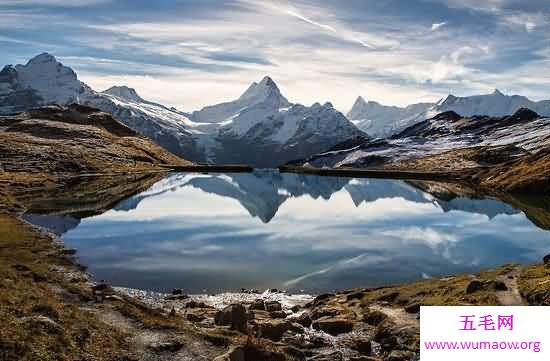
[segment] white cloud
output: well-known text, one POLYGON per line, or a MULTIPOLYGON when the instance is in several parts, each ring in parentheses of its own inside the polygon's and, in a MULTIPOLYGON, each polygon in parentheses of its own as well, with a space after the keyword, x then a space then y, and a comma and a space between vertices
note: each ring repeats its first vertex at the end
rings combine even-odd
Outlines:
POLYGON ((431 31, 435 31, 441 28, 446 25, 447 25, 447 22, 441 22, 439 23, 433 23, 431 27, 431 31))

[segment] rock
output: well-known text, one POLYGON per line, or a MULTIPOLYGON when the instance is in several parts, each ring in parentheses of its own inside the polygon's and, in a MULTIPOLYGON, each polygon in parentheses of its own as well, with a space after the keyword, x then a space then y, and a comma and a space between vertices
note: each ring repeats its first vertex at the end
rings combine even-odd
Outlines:
POLYGON ((282 305, 277 301, 269 301, 265 302, 265 310, 269 312, 280 311, 282 311, 282 305))
POLYGON ((266 310, 264 301, 261 299, 257 299, 249 306, 249 310, 262 310, 260 311, 266 310))
POLYGON ((299 305, 295 305, 291 307, 290 310, 294 313, 298 312, 299 311, 301 307, 299 305))
POLYGON ((311 326, 312 322, 312 320, 309 314, 310 313, 305 312, 303 313, 297 317, 293 318, 293 321, 303 326, 304 327, 308 328, 311 326))
POLYGON ((269 315, 272 318, 279 319, 283 319, 287 317, 287 314, 283 311, 272 311, 274 312, 270 312, 269 315))
POLYGON ((421 305, 418 303, 412 303, 404 307, 405 311, 408 313, 419 313, 421 305))
POLYGON ((271 321, 259 322, 256 323, 258 337, 266 338, 275 341, 280 341, 284 333, 289 330, 290 326, 288 322, 280 320, 269 320, 271 321))
POLYGON ((285 361, 286 357, 282 354, 277 352, 270 351, 260 348, 253 344, 247 344, 244 348, 244 360, 247 361, 285 361))
POLYGON ((212 309, 215 307, 206 304, 203 302, 199 302, 192 300, 185 304, 185 308, 192 308, 190 309, 197 308, 201 308, 212 309))
POLYGON ((364 322, 368 324, 373 326, 377 326, 382 322, 387 319, 387 315, 379 311, 374 310, 376 311, 371 311, 366 315, 364 317, 364 322))
POLYGON ((95 291, 100 292, 111 291, 112 289, 110 285, 106 283, 99 283, 93 286, 92 285, 92 290, 95 291))
POLYGON ((361 338, 357 337, 352 340, 351 348, 352 348, 360 353, 364 355, 371 355, 372 351, 372 345, 371 341, 364 338, 361 338))
POLYGON ((231 330, 235 330, 243 333, 247 333, 247 326, 248 316, 246 310, 243 305, 239 304, 233 304, 228 306, 222 310, 217 312, 214 319, 216 325, 220 325, 225 326, 230 325, 231 330))
POLYGON ((413 352, 395 350, 390 353, 386 359, 388 361, 410 361, 415 359, 415 356, 413 352))
POLYGON ((322 304, 329 300, 330 298, 334 297, 334 294, 328 293, 326 294, 322 294, 318 296, 312 301, 312 305, 315 306, 321 305, 322 304))
POLYGON ((550 264, 550 254, 549 254, 543 257, 543 263, 546 265, 550 264))
POLYGON ((339 318, 327 317, 323 317, 314 321, 312 325, 314 329, 318 330, 323 331, 331 335, 336 336, 343 333, 347 333, 353 331, 353 322, 349 320, 339 318))
POLYGON ((492 284, 493 288, 498 291, 507 291, 508 289, 508 288, 504 282, 500 281, 494 281, 492 284))
POLYGON ((337 315, 338 315, 339 311, 337 309, 330 307, 319 307, 321 308, 314 309, 311 313, 311 319, 314 320, 319 319, 319 318, 328 316, 333 317, 337 315))
POLYGON ((197 323, 203 321, 205 318, 205 316, 192 313, 187 313, 186 318, 188 320, 192 322, 197 323))
POLYGON ((183 289, 173 289, 171 294, 174 295, 184 295, 185 293, 183 289))
POLYGON ((158 353, 165 352, 176 352, 178 351, 184 346, 183 343, 177 340, 172 340, 168 341, 162 341, 153 343, 148 346, 151 350, 158 353))
POLYGON ((466 289, 466 294, 471 294, 483 289, 484 288, 484 284, 482 281, 478 280, 472 280, 468 285, 466 289))

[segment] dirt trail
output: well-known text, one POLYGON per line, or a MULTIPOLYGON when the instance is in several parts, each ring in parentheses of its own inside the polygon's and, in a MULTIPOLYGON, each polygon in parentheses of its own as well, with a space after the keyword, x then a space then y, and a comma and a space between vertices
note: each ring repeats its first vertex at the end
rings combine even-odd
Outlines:
POLYGON ((144 329, 136 322, 124 316, 120 313, 116 311, 103 311, 97 312, 100 320, 129 334, 128 341, 134 357, 136 357, 140 360, 151 361, 208 361, 213 359, 221 353, 223 353, 223 349, 217 349, 203 340, 191 334, 183 332, 176 332, 168 330, 144 329))
POLYGON ((526 305, 519 291, 519 287, 517 281, 519 277, 521 272, 521 266, 516 266, 513 270, 506 274, 498 277, 497 280, 504 282, 507 288, 507 291, 498 291, 496 292, 499 303, 504 306, 517 306, 526 305))

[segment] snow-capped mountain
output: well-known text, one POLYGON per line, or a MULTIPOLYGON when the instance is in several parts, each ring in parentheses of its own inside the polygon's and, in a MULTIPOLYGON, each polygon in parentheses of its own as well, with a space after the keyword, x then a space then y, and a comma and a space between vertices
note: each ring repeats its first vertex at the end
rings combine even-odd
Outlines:
POLYGON ((535 102, 523 96, 515 95, 506 95, 496 89, 493 93, 489 94, 460 97, 450 95, 436 103, 421 103, 413 104, 403 108, 383 105, 372 101, 366 102, 361 96, 357 99, 353 107, 347 116, 361 130, 374 137, 389 137, 414 124, 433 117, 444 112, 453 111, 463 116, 483 115, 487 116, 500 117, 513 114, 521 108, 526 108, 544 116, 550 116, 550 100, 535 102))
MULTIPOLYGON (((471 149, 482 147, 492 147, 501 149, 493 155, 494 161, 502 161, 508 157, 513 158, 527 154, 532 154, 550 145, 550 118, 541 117, 537 113, 524 108, 517 111, 514 115, 503 117, 493 117, 483 116, 463 117, 452 111, 441 113, 436 116, 413 125, 389 139, 368 140, 347 148, 340 147, 335 150, 319 154, 306 160, 309 165, 316 167, 379 167, 387 164, 417 159, 447 152, 452 150, 471 149)), ((471 162, 473 166, 477 166, 477 162, 471 162)))
POLYGON ((386 106, 374 101, 367 102, 363 97, 359 96, 356 100, 351 110, 348 112, 347 117, 360 129, 372 137, 386 137, 394 133, 396 128, 400 128, 401 124, 406 124, 417 119, 428 110, 434 106, 434 103, 419 103, 410 105, 406 107, 386 106))
POLYGON ((451 95, 437 104, 431 111, 434 113, 441 113, 447 111, 453 111, 463 116, 485 115, 487 116, 500 117, 514 114, 517 111, 522 108, 526 108, 544 116, 550 116, 550 100, 546 100, 537 102, 531 100, 523 96, 515 95, 506 95, 496 89, 493 93, 489 94, 464 97, 458 97, 451 95))
POLYGON ((354 136, 364 135, 328 102, 324 105, 316 104, 310 107, 290 103, 281 93, 275 82, 267 76, 258 83, 253 83, 237 100, 207 107, 189 114, 142 99, 134 89, 124 86, 115 86, 98 93, 79 80, 76 73, 56 60, 52 55, 44 53, 30 60, 26 65, 6 66, 0 73, 0 114, 20 112, 36 106, 53 104, 66 105, 74 102, 94 107, 111 114, 133 129, 150 138, 168 150, 188 160, 215 163, 246 163, 260 167, 276 166, 291 160, 303 158, 321 151, 354 136))
POLYGON ((133 89, 125 87, 113 87, 102 93, 94 91, 87 85, 79 80, 76 73, 70 68, 58 62, 54 56, 44 53, 33 58, 26 65, 6 66, 0 73, 0 114, 20 112, 36 106, 55 104, 66 105, 73 103, 78 103, 91 106, 111 114, 133 129, 150 138, 170 151, 187 159, 201 160, 201 154, 193 134, 192 122, 180 113, 156 103, 144 101, 133 89))

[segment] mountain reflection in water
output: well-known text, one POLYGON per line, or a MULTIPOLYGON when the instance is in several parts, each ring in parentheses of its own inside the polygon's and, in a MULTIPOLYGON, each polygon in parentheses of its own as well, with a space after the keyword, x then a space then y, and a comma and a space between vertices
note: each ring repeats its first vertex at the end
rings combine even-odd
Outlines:
POLYGON ((79 259, 96 278, 110 280, 114 285, 163 291, 180 286, 190 292, 233 290, 243 288, 278 288, 318 292, 343 288, 377 286, 460 272, 470 272, 508 262, 534 263, 550 250, 550 233, 534 225, 522 211, 496 199, 480 198, 470 193, 461 194, 451 185, 390 180, 329 177, 280 173, 268 170, 245 174, 207 174, 177 173, 160 180, 145 191, 124 200, 105 213, 80 220, 70 213, 42 214, 26 214, 29 221, 49 228, 60 234, 68 245, 78 250, 79 259))

